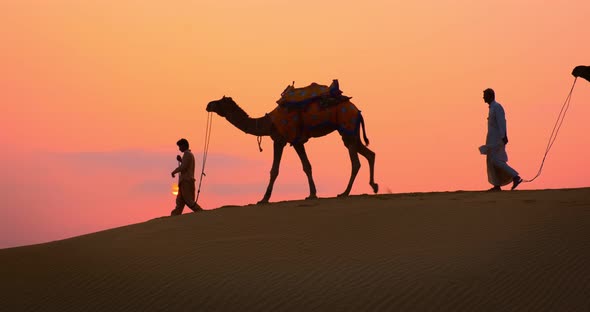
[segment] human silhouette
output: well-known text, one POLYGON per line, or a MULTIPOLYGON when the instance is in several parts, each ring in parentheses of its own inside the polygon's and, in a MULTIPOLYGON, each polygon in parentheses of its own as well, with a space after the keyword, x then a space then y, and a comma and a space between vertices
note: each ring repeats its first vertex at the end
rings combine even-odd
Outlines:
POLYGON ((487 191, 501 191, 501 186, 507 185, 511 182, 513 183, 511 189, 514 190, 523 181, 518 172, 507 164, 508 158, 505 147, 508 142, 507 129, 504 109, 495 99, 495 91, 489 88, 483 91, 483 101, 489 105, 488 123, 486 140, 486 144, 479 147, 481 154, 486 155, 486 159, 488 179, 489 183, 494 186, 487 191))
POLYGON ((179 173, 178 187, 179 187, 176 199, 176 205, 175 209, 171 211, 171 216, 181 215, 185 205, 195 212, 198 212, 203 210, 195 201, 195 180, 194 176, 195 166, 195 160, 194 156, 189 148, 189 142, 183 138, 176 143, 183 154, 183 156, 178 155, 177 159, 181 164, 171 172, 171 176, 174 178, 176 173, 179 173))

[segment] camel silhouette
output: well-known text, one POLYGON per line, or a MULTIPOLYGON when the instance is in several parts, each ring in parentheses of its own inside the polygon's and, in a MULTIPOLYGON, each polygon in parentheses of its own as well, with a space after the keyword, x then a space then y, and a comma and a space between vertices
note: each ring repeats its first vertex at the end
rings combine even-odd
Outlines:
POLYGON ((375 193, 378 193, 378 185, 374 181, 374 171, 375 153, 362 143, 360 137, 360 125, 363 129, 363 137, 367 146, 369 142, 366 135, 363 117, 355 105, 348 101, 325 107, 319 102, 310 103, 306 107, 293 109, 279 106, 273 111, 258 118, 252 118, 229 97, 224 96, 219 100, 209 102, 206 109, 209 112, 214 112, 228 120, 231 124, 248 134, 261 137, 270 136, 273 141, 274 152, 269 184, 263 197, 258 203, 267 203, 270 199, 274 183, 279 173, 280 162, 285 145, 290 142, 300 159, 309 184, 309 196, 305 199, 312 199, 317 198, 315 185, 312 175, 312 167, 308 159, 304 146, 309 138, 322 137, 336 130, 340 133, 345 146, 348 150, 352 167, 350 178, 346 190, 337 196, 348 196, 360 167, 359 154, 363 155, 368 160, 370 171, 370 179, 369 183, 375 193), (296 124, 295 130, 283 126, 296 124))

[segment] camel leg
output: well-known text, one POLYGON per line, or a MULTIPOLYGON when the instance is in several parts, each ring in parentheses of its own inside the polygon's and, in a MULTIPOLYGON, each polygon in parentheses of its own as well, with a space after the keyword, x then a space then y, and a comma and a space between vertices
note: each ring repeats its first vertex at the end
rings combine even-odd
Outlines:
POLYGON ((367 147, 360 142, 360 138, 359 137, 359 142, 357 143, 358 147, 358 152, 366 158, 369 164, 370 170, 370 179, 369 183, 375 193, 379 192, 378 191, 378 184, 374 182, 374 171, 375 153, 372 151, 367 147))
POLYGON ((358 155, 358 146, 357 142, 358 138, 352 137, 344 137, 343 135, 343 140, 345 144, 348 149, 351 162, 352 168, 350 179, 346 189, 343 193, 339 194, 337 197, 348 196, 352 188, 353 183, 359 170, 361 166, 358 155))
POLYGON ((310 193, 310 195, 305 199, 313 199, 317 198, 315 184, 312 175, 312 168, 310 163, 306 154, 305 148, 303 144, 294 144, 293 146, 297 153, 301 161, 303 168, 303 170, 307 176, 309 185, 310 193))
POLYGON ((273 154, 273 162, 272 167, 270 173, 270 181, 263 199, 257 203, 268 203, 272 192, 274 183, 279 173, 279 169, 280 163, 282 156, 283 150, 286 144, 285 142, 280 141, 276 140, 278 141, 274 141, 273 146, 274 153, 273 154))

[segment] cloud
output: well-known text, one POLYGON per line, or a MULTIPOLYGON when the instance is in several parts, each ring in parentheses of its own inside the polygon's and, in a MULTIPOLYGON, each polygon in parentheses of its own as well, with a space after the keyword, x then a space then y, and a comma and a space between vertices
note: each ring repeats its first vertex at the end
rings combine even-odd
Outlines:
POLYGON ((77 152, 61 153, 56 153, 52 155, 56 160, 64 161, 72 166, 79 167, 83 167, 89 169, 108 169, 128 171, 133 171, 150 170, 153 168, 169 167, 175 165, 175 155, 171 155, 160 152, 139 150, 123 150, 119 151, 98 152, 94 151, 77 152))
MULTIPOLYGON (((171 186, 178 180, 170 178, 170 172, 177 166, 176 153, 144 150, 121 150, 103 152, 93 151, 58 153, 50 154, 50 161, 60 167, 66 166, 74 172, 78 172, 86 178, 95 181, 106 181, 114 187, 123 187, 122 191, 145 197, 167 195, 171 193, 171 186)), ((256 160, 232 155, 212 153, 208 155, 205 171, 212 176, 203 176, 202 190, 212 195, 223 196, 228 194, 241 195, 264 192, 267 181, 267 175, 244 176, 239 173, 245 169, 262 168, 268 170, 266 160, 256 160), (224 182, 229 178, 234 179, 229 183, 224 182)), ((196 154, 197 165, 195 176, 199 185, 202 155, 196 154)))
MULTIPOLYGON (((65 162, 72 166, 82 167, 88 169, 110 169, 124 171, 144 171, 157 169, 166 171, 177 166, 176 158, 176 154, 157 151, 141 150, 121 150, 101 152, 93 151, 59 153, 55 153, 51 155, 57 159, 65 162)), ((211 168, 221 168, 229 170, 237 168, 266 165, 264 161, 256 160, 224 154, 214 154, 207 155, 206 167, 211 168)), ((200 170, 203 157, 201 153, 195 153, 196 161, 196 171, 200 170)))

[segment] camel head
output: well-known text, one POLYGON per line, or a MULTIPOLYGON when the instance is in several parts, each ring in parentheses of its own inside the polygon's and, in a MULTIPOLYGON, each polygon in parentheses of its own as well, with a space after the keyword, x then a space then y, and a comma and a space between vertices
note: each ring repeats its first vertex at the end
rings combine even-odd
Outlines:
POLYGON ((206 108, 207 113, 208 112, 214 112, 221 116, 222 117, 226 117, 232 107, 234 107, 237 105, 233 100, 231 97, 228 97, 224 96, 219 100, 209 102, 206 108))

